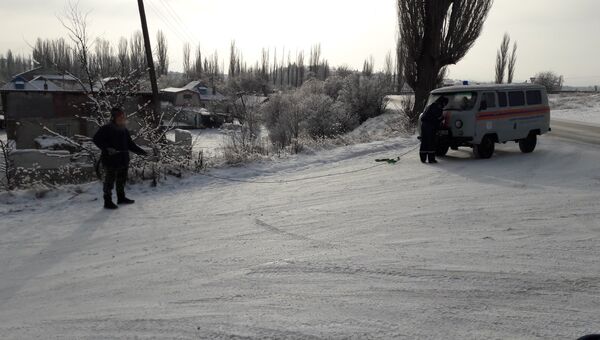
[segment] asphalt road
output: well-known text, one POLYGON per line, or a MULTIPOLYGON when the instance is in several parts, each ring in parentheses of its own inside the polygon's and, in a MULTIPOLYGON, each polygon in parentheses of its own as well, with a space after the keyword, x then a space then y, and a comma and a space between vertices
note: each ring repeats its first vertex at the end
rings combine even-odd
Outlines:
POLYGON ((552 131, 549 135, 565 139, 581 142, 600 145, 600 125, 596 125, 591 123, 584 123, 566 120, 552 119, 551 124, 552 131))

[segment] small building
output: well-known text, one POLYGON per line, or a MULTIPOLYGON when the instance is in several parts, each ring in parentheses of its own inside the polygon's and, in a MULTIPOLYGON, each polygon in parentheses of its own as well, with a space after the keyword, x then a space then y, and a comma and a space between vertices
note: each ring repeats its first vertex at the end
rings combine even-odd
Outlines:
MULTIPOLYGON (((35 139, 43 135, 48 135, 50 130, 63 136, 71 138, 77 135, 92 136, 99 126, 89 120, 90 104, 89 91, 81 81, 70 75, 42 68, 38 68, 14 76, 11 80, 0 89, 0 95, 5 119, 7 138, 15 141, 16 149, 36 149, 35 139)), ((137 111, 139 107, 151 101, 152 97, 150 93, 139 93, 129 97, 125 102, 124 109, 127 113, 137 111)))
POLYGON ((200 81, 192 81, 185 86, 180 88, 166 88, 161 91, 161 99, 168 115, 169 113, 175 115, 174 119, 176 126, 184 128, 210 128, 219 127, 225 122, 230 121, 228 113, 220 113, 223 112, 229 112, 229 106, 226 97, 215 89, 204 86, 200 81))
POLYGON ((219 105, 226 101, 226 97, 217 91, 215 87, 211 88, 204 86, 200 81, 193 81, 181 88, 166 88, 161 90, 161 96, 163 101, 169 102, 175 107, 190 106, 208 108, 219 105))

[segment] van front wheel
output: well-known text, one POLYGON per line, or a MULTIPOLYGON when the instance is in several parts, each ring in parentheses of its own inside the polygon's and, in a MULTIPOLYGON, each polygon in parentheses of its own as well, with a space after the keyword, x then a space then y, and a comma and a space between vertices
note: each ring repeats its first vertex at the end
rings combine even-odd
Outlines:
POLYGON ((534 151, 536 147, 537 143, 537 135, 533 133, 530 133, 527 138, 519 140, 519 146, 520 150, 524 153, 530 153, 534 151))
POLYGON ((487 159, 491 158, 495 150, 495 142, 492 138, 492 137, 488 135, 489 136, 484 136, 480 144, 477 144, 473 146, 473 151, 476 158, 487 159))

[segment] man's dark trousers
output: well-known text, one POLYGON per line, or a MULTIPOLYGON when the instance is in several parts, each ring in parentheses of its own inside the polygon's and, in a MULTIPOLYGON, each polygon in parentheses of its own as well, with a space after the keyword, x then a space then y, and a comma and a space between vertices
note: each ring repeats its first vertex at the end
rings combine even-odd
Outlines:
POLYGON ((437 129, 433 126, 427 123, 423 123, 421 129, 421 136, 420 157, 422 162, 425 162, 429 159, 430 162, 436 162, 436 157, 437 133, 437 129))
POLYGON ((103 189, 104 193, 104 200, 112 200, 112 191, 116 183, 116 191, 118 200, 121 200, 125 198, 125 185, 127 180, 128 174, 128 168, 114 168, 104 167, 104 171, 105 173, 103 189))

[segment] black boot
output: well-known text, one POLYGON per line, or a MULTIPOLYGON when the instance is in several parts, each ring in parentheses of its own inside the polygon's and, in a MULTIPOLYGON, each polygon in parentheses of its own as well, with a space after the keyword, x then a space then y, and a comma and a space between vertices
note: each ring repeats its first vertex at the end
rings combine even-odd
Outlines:
POLYGON ((109 210, 113 210, 118 209, 118 206, 114 204, 111 197, 104 197, 104 208, 109 210))
POLYGON ((429 163, 431 164, 435 164, 439 162, 436 161, 435 154, 436 153, 429 153, 428 155, 429 163))
POLYGON ((426 163, 427 159, 427 154, 422 152, 420 154, 420 158, 422 163, 426 163))
POLYGON ((119 205, 123 204, 127 205, 128 204, 134 204, 135 202, 136 201, 126 198, 128 197, 123 196, 121 197, 119 197, 117 202, 119 205))

